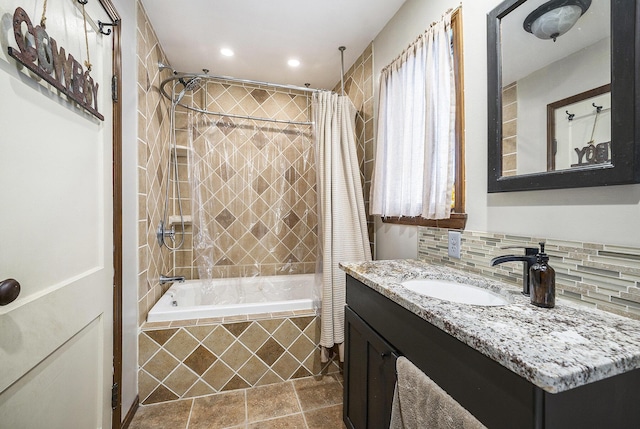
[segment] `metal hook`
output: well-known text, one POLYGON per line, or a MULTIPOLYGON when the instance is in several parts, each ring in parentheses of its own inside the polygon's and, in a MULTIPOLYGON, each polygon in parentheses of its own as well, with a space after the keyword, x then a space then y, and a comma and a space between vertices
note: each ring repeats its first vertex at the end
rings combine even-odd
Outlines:
POLYGON ((77 1, 79 4, 86 5, 88 2, 88 0, 77 0, 77 1))
MULTIPOLYGON (((106 30, 105 32, 104 27, 111 26, 116 26, 119 24, 119 20, 117 20, 113 23, 104 23, 98 20, 99 32, 104 35, 109 35, 112 33, 111 29, 106 30)), ((80 1, 82 0, 77 0, 80 1)))
POLYGON ((603 106, 599 106, 595 105, 594 101, 592 104, 592 105, 595 109, 596 108, 597 113, 600 113, 601 109, 602 111, 603 106))
POLYGON ((575 115, 576 114, 569 113, 567 109, 566 112, 566 113, 568 117, 568 121, 572 121, 574 119, 575 115))

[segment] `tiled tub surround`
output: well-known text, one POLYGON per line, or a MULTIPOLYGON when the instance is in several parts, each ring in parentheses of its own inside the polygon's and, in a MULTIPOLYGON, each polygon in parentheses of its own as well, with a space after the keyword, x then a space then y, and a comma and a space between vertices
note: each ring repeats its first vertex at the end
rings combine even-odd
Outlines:
POLYGON ((340 264, 344 271, 376 291, 549 393, 557 393, 632 370, 640 367, 640 322, 594 309, 582 307, 560 299, 554 309, 541 309, 530 304, 528 297, 521 295, 520 288, 465 272, 416 260, 399 260, 340 264), (422 296, 403 287, 400 282, 416 278, 430 278, 452 280, 500 291, 513 303, 499 307, 487 307, 459 304, 422 296))
POLYGON ((148 311, 160 297, 166 288, 159 284, 159 274, 171 275, 171 253, 157 245, 156 230, 162 217, 164 194, 166 187, 166 168, 169 151, 170 126, 169 113, 170 102, 159 93, 158 88, 160 81, 170 75, 170 71, 159 72, 158 61, 167 64, 167 60, 142 5, 137 2, 137 44, 138 134, 137 138, 138 156, 138 252, 139 263, 138 284, 138 324, 144 323, 148 311))
MULTIPOLYGON (((315 272, 317 256, 317 209, 315 155, 311 125, 290 125, 198 114, 179 107, 176 112, 176 137, 179 146, 190 147, 188 138, 192 135, 196 163, 190 167, 201 171, 201 183, 196 194, 192 191, 188 176, 188 156, 179 156, 179 177, 182 197, 188 207, 185 211, 200 219, 201 227, 209 230, 217 245, 214 249, 192 242, 197 235, 197 226, 188 226, 186 244, 175 253, 175 274, 191 278, 199 278, 198 257, 213 258, 212 278, 309 273, 315 272), (190 114, 194 129, 189 132, 190 114), (195 255, 194 247, 202 249, 195 255)), ((294 121, 309 121, 309 95, 295 90, 283 91, 259 86, 210 82, 185 98, 200 106, 206 102, 210 111, 294 121)), ((174 198, 173 205, 176 214, 177 204, 174 198)))
POLYGON ((530 237, 470 231, 462 231, 461 259, 448 258, 447 229, 427 227, 420 227, 418 233, 418 258, 427 262, 451 267, 493 278, 521 287, 522 283, 522 262, 505 263, 491 268, 490 260, 498 255, 524 253, 523 249, 500 249, 506 246, 519 246, 538 247, 538 242, 546 241, 545 251, 550 255, 549 264, 556 270, 556 296, 590 307, 640 320, 640 248, 626 247, 604 244, 578 242, 558 240, 542 237, 530 237))
POLYGON ((203 396, 220 392, 270 384, 314 375, 339 373, 339 368, 335 360, 321 365, 318 345, 320 332, 318 317, 307 311, 254 315, 249 321, 247 316, 167 322, 145 323, 139 336, 139 397, 143 405, 203 396))

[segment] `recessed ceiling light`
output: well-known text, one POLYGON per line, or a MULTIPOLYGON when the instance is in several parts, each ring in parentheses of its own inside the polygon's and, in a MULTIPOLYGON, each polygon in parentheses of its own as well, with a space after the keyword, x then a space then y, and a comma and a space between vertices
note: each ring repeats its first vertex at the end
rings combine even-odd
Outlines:
POLYGON ((298 67, 300 65, 300 61, 296 59, 291 59, 287 62, 289 66, 294 67, 298 67))
POLYGON ((234 51, 228 48, 222 48, 220 51, 221 54, 225 56, 230 57, 234 55, 234 51))

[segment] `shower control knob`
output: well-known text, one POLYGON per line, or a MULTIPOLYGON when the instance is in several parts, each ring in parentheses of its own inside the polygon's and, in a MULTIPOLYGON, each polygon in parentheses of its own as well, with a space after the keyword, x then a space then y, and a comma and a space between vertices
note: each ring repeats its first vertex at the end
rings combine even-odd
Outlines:
POLYGON ((14 301, 18 296, 20 292, 20 286, 19 282, 14 279, 7 279, 0 282, 0 306, 6 305, 14 301))

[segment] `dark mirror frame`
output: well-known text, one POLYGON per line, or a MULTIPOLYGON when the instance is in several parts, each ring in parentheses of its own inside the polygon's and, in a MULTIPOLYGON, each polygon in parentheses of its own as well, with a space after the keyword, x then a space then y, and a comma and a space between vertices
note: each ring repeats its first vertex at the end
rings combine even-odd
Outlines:
MULTIPOLYGON (((572 169, 504 177, 502 175, 502 92, 500 26, 500 20, 527 0, 505 0, 487 15, 488 73, 488 193, 534 190, 587 187, 640 183, 640 93, 636 78, 640 71, 640 55, 635 54, 640 47, 640 35, 637 21, 640 17, 640 0, 611 0, 611 48, 612 145, 611 164, 606 167, 596 166, 582 169, 572 169)), ((546 142, 541 141, 540 146, 546 148, 546 142)))

